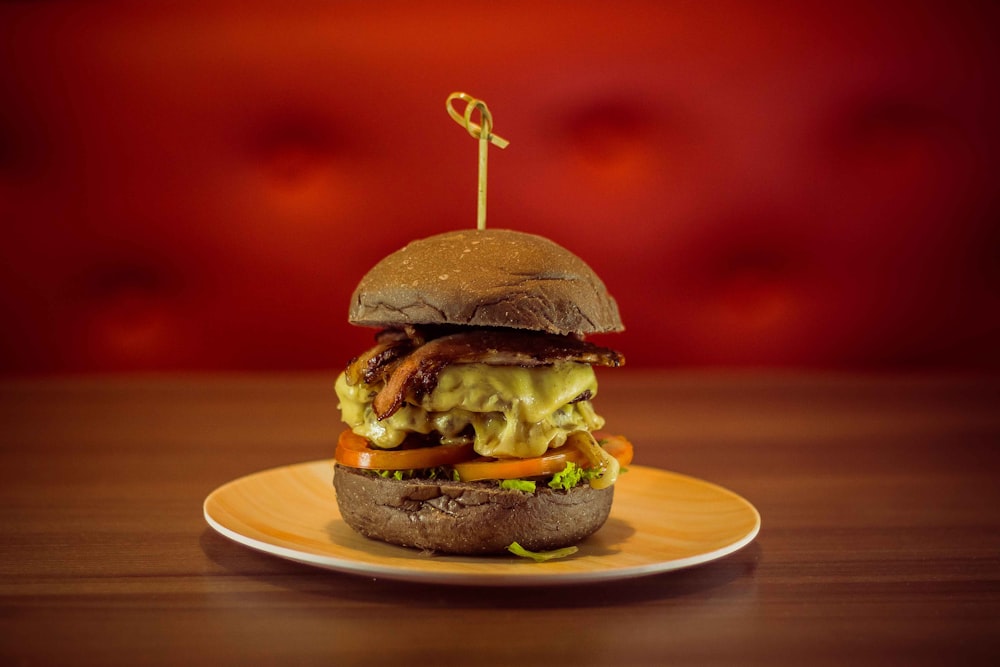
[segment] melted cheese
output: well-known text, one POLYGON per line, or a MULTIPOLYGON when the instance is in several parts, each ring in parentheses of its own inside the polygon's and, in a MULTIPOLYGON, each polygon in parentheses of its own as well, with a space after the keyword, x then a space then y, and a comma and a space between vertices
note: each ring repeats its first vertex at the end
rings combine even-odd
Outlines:
POLYGON ((390 448, 400 445, 408 433, 439 433, 445 443, 461 438, 470 426, 475 434, 475 451, 484 456, 525 458, 543 455, 548 449, 562 446, 569 434, 580 430, 591 431, 602 427, 605 421, 595 413, 589 400, 572 401, 589 390, 592 397, 597 393, 596 377, 590 364, 566 362, 548 366, 532 368, 478 364, 457 364, 446 367, 441 373, 435 390, 422 398, 409 397, 397 412, 380 422, 374 414, 371 402, 381 387, 362 384, 349 385, 344 374, 337 378, 336 388, 344 421, 357 433, 379 447, 390 448))

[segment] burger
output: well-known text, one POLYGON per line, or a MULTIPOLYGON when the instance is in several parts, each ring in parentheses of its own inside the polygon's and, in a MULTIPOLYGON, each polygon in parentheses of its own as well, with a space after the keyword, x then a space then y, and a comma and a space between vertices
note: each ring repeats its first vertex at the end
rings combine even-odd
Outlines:
POLYGON ((334 485, 341 518, 358 533, 384 542, 445 554, 492 554, 521 549, 531 555, 571 547, 599 529, 608 519, 617 475, 632 459, 632 445, 623 437, 598 434, 604 423, 591 404, 598 391, 594 366, 617 367, 625 363, 621 353, 585 340, 586 335, 624 329, 616 303, 597 274, 579 257, 545 237, 511 230, 487 229, 450 232, 415 241, 382 259, 363 277, 353 293, 348 319, 354 325, 377 328, 372 347, 351 360, 335 381, 345 428, 335 450, 334 485))

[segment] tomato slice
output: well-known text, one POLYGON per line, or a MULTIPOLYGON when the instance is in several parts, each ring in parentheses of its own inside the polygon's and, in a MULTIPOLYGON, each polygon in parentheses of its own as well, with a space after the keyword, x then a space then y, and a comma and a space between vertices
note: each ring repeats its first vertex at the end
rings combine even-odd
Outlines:
MULTIPOLYGON (((584 468, 592 467, 588 456, 577 447, 567 444, 542 456, 524 459, 496 459, 484 457, 465 462, 455 463, 454 467, 461 481, 471 481, 487 479, 514 479, 548 475, 557 473, 563 470, 568 462, 572 462, 584 468)), ((629 464, 633 457, 633 445, 623 436, 607 436, 599 435, 603 448, 624 466, 629 464)))
POLYGON ((632 462, 634 454, 634 448, 631 442, 623 436, 619 435, 607 435, 598 433, 594 435, 605 450, 618 460, 620 465, 627 466, 632 462))
MULTIPOLYGON (((585 468, 592 466, 589 457, 577 447, 569 444, 538 457, 523 459, 498 459, 487 457, 477 457, 471 443, 459 445, 443 445, 385 450, 372 447, 366 439, 346 428, 339 436, 334 458, 339 463, 348 467, 383 470, 402 470, 434 468, 440 466, 453 466, 462 481, 473 481, 486 479, 515 479, 555 474, 563 470, 569 461, 585 468)), ((611 436, 595 434, 604 450, 625 466, 632 462, 633 446, 624 436, 611 436)))
POLYGON ((472 443, 457 445, 443 445, 385 450, 372 447, 366 439, 354 433, 349 428, 340 433, 334 457, 337 462, 349 467, 370 469, 393 470, 425 469, 455 464, 476 457, 472 443))

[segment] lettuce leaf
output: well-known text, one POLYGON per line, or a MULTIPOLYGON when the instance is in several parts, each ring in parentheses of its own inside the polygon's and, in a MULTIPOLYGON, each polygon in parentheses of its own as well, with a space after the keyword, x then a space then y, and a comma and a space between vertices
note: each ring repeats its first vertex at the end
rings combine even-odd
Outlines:
POLYGON ((552 489, 568 491, 578 485, 582 482, 590 479, 599 474, 597 471, 589 470, 582 468, 571 461, 568 462, 563 470, 554 474, 548 485, 552 489))
POLYGON ((500 487, 504 489, 521 491, 527 493, 534 493, 536 490, 536 484, 534 481, 519 479, 504 479, 499 482, 500 487))
POLYGON ((522 557, 529 558, 537 562, 541 562, 570 556, 578 551, 578 547, 574 546, 548 551, 538 552, 530 551, 524 548, 516 542, 512 542, 507 548, 508 551, 515 555, 522 557))
POLYGON ((370 475, 388 479, 389 478, 401 481, 414 479, 445 480, 460 481, 457 471, 448 466, 435 467, 437 468, 419 469, 389 470, 381 469, 360 469, 370 475))

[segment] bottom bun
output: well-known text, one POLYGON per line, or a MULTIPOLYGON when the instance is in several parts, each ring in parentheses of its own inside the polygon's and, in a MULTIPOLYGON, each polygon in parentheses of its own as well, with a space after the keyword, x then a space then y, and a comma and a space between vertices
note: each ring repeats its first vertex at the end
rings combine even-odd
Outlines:
POLYGON ((613 498, 613 486, 598 490, 584 484, 567 491, 549 489, 541 484, 535 493, 503 489, 495 482, 460 482, 421 479, 401 480, 379 477, 373 474, 336 464, 334 474, 334 485, 340 513, 348 525, 364 536, 398 545, 445 553, 468 555, 502 553, 515 541, 527 550, 542 551, 573 545, 598 530, 608 518, 613 498))

